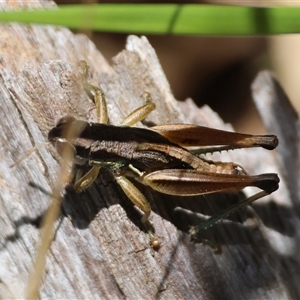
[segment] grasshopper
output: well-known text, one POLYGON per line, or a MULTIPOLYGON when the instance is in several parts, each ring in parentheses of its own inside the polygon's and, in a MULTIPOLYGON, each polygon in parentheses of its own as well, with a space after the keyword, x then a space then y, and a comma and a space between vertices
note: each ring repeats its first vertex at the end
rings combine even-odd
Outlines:
POLYGON ((90 169, 85 175, 77 174, 74 185, 75 191, 80 192, 89 187, 96 179, 101 168, 106 168, 111 172, 125 194, 143 213, 142 221, 149 232, 153 247, 159 246, 158 241, 154 234, 154 230, 148 220, 151 210, 151 206, 144 196, 127 177, 129 177, 159 192, 166 194, 183 196, 200 195, 219 192, 235 192, 249 186, 259 187, 262 191, 229 208, 221 214, 214 216, 199 227, 192 228, 191 233, 196 237, 202 229, 211 226, 232 212, 278 189, 279 179, 277 174, 271 174, 249 175, 239 164, 209 161, 200 157, 201 153, 239 148, 260 147, 270 150, 274 149, 278 144, 278 138, 273 135, 251 135, 224 131, 195 125, 177 124, 155 126, 148 129, 130 127, 142 120, 155 109, 155 105, 152 101, 150 93, 143 94, 146 104, 133 111, 119 126, 109 125, 108 120, 105 96, 102 90, 88 83, 88 67, 85 62, 81 62, 81 67, 83 71, 83 83, 86 90, 93 95, 97 111, 98 123, 91 123, 68 116, 61 119, 55 127, 51 129, 48 135, 49 142, 55 143, 58 152, 62 144, 70 148, 74 155, 74 162, 78 165, 89 165, 90 169), (81 128, 79 136, 69 140, 65 140, 64 133, 74 128, 81 128), (218 146, 222 147, 206 148, 201 151, 188 149, 193 146, 218 146))

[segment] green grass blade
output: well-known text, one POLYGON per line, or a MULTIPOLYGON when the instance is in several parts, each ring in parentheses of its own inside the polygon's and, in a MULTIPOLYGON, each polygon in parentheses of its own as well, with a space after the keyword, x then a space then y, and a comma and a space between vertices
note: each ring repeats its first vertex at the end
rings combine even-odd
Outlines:
POLYGON ((178 17, 174 26, 174 32, 177 34, 200 34, 204 35, 208 34, 217 35, 245 35, 272 34, 295 33, 300 32, 300 7, 288 7, 258 8, 242 6, 207 6, 201 10, 201 6, 190 5, 186 5, 182 12, 178 14, 178 17))
POLYGON ((300 7, 283 7, 259 8, 240 6, 203 5, 191 4, 181 5, 177 4, 101 4, 97 5, 67 5, 52 9, 42 10, 0 12, 0 21, 10 21, 31 23, 61 25, 74 29, 88 29, 104 31, 130 33, 147 34, 222 35, 249 35, 295 33, 300 32, 300 7))

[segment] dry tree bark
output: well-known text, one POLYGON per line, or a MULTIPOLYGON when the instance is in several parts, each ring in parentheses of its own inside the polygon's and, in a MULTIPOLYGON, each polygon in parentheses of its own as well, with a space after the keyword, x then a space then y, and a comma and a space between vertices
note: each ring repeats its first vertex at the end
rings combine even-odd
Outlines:
MULTIPOLYGON (((253 205, 254 209, 248 208, 207 231, 207 237, 222 246, 222 254, 217 254, 207 245, 192 242, 188 233, 189 227, 202 221, 196 212, 209 215, 246 196, 242 193, 231 195, 218 194, 204 197, 171 197, 154 192, 148 188, 138 185, 152 205, 153 211, 150 219, 162 244, 160 251, 154 251, 149 244, 149 239, 140 222, 140 216, 109 174, 104 169, 96 183, 89 189, 79 194, 67 189, 62 206, 62 220, 48 254, 44 278, 40 291, 40 298, 155 299, 226 299, 299 298, 299 235, 297 231, 299 220, 299 121, 280 87, 269 73, 265 72, 259 75, 253 86, 254 96, 269 131, 279 136, 280 144, 277 151, 270 152, 260 149, 242 150, 214 155, 213 159, 238 162, 253 174, 277 172, 281 178, 280 189, 275 193, 258 201, 253 205)), ((77 62, 84 59, 89 63, 91 74, 90 81, 105 90, 111 124, 117 124, 130 112, 142 104, 141 94, 146 90, 151 93, 157 108, 147 119, 147 124, 179 123, 195 123, 218 128, 229 129, 209 107, 198 109, 191 100, 180 103, 175 100, 155 53, 145 37, 129 36, 124 50, 115 57, 111 66, 86 36, 72 34, 69 30, 60 27, 11 24, 2 24, 0 30, 0 70, 1 78, 0 133, 2 157, 0 167, 0 226, 1 230, 0 267, 0 298, 24 298, 29 274, 32 269, 41 232, 40 221, 51 200, 44 192, 28 184, 32 181, 51 193, 59 168, 54 148, 42 147, 15 167, 9 168, 21 156, 37 144, 46 141, 48 131, 60 117, 69 114, 85 120, 95 121, 95 110, 93 102, 86 95, 81 85, 77 62)))

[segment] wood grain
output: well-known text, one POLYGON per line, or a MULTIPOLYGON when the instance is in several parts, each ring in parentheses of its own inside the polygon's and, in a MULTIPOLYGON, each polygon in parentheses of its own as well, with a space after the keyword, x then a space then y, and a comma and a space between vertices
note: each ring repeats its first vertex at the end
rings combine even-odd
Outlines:
MULTIPOLYGON (((62 207, 62 220, 48 254, 44 278, 39 294, 42 299, 74 298, 117 299, 283 299, 299 297, 299 235, 297 231, 299 219, 299 121, 277 82, 266 72, 263 77, 259 77, 253 87, 256 101, 270 132, 278 135, 281 143, 277 151, 270 152, 260 149, 243 150, 215 155, 213 159, 240 162, 252 174, 277 172, 281 178, 280 189, 272 195, 258 201, 253 206, 234 216, 208 231, 207 235, 222 247, 222 254, 217 254, 207 245, 191 242, 188 232, 190 226, 199 223, 203 218, 198 218, 194 213, 211 214, 244 197, 242 193, 235 195, 217 195, 202 197, 169 197, 137 184, 151 203, 153 211, 150 219, 162 244, 160 251, 155 251, 150 247, 148 236, 143 230, 139 215, 114 181, 111 175, 104 170, 95 185, 78 195, 70 187, 65 194, 62 207)), ((70 114, 85 120, 95 121, 95 108, 81 87, 77 64, 83 58, 89 63, 91 74, 90 81, 104 90, 107 98, 110 122, 117 125, 130 112, 142 104, 142 92, 149 91, 158 108, 146 119, 146 124, 180 123, 193 123, 230 130, 208 106, 198 109, 190 99, 182 103, 175 100, 154 50, 145 37, 129 36, 124 50, 114 58, 111 66, 86 36, 73 34, 67 29, 59 27, 12 24, 1 24, 0 33, 0 89, 1 93, 0 118, 0 145, 2 154, 0 168, 0 238, 0 292, 1 298, 24 298, 29 274, 32 268, 40 235, 40 218, 45 212, 51 200, 45 193, 28 184, 33 181, 51 194, 59 168, 55 149, 48 147, 42 147, 15 167, 9 168, 18 158, 35 145, 46 141, 48 131, 62 115, 70 114)))

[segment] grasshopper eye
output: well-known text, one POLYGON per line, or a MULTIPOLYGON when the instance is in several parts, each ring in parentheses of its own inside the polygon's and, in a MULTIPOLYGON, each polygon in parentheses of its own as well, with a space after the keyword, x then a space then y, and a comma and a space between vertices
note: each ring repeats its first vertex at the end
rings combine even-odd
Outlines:
POLYGON ((56 150, 61 157, 63 156, 63 151, 65 151, 72 154, 72 156, 74 159, 74 163, 78 165, 83 165, 86 163, 86 159, 85 159, 81 157, 77 156, 77 152, 75 148, 71 143, 66 140, 62 138, 58 138, 55 142, 55 146, 56 150))
POLYGON ((62 157, 63 151, 69 151, 67 152, 72 153, 72 156, 75 157, 76 155, 76 150, 74 146, 70 143, 64 139, 62 138, 58 138, 55 143, 55 147, 59 155, 62 157))
POLYGON ((58 139, 62 137, 64 129, 71 125, 72 123, 76 122, 76 119, 74 117, 70 116, 63 116, 58 122, 56 126, 49 131, 48 135, 48 139, 50 142, 54 142, 58 139))
POLYGON ((70 140, 70 136, 76 137, 77 136, 87 127, 88 123, 84 121, 78 120, 71 116, 65 116, 60 119, 55 127, 50 130, 48 134, 48 139, 50 142, 54 142, 58 139, 64 137, 70 140))
POLYGON ((70 125, 72 123, 76 121, 76 119, 74 117, 70 116, 65 116, 61 118, 58 122, 56 126, 57 127, 65 126, 66 125, 70 125))

